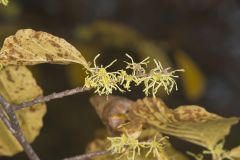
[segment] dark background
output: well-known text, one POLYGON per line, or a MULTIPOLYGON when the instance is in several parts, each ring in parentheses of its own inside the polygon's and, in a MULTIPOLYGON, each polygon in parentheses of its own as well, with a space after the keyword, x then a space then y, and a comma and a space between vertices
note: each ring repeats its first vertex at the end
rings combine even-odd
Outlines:
MULTIPOLYGON (((149 41, 160 42, 159 45, 170 60, 173 66, 177 67, 173 58, 176 50, 184 50, 187 54, 202 72, 206 80, 204 91, 199 97, 193 100, 187 98, 179 82, 180 91, 174 93, 167 97, 163 97, 168 105, 172 106, 176 106, 184 104, 196 104, 204 106, 210 111, 225 116, 239 116, 240 112, 240 73, 239 75, 240 67, 239 63, 240 57, 240 1, 236 0, 186 0, 184 1, 174 0, 75 0, 11 0, 7 7, 0 6, 0 36, 1 42, 8 36, 15 33, 18 29, 25 28, 30 28, 45 31, 64 38, 79 49, 89 62, 98 53, 103 54, 100 59, 101 63, 106 64, 110 62, 115 58, 123 60, 125 52, 130 52, 135 59, 142 60, 133 46, 117 47, 111 44, 97 45, 98 39, 84 38, 77 32, 79 28, 83 27, 87 28, 93 24, 102 21, 113 23, 117 25, 124 25, 128 28, 137 33, 149 41), (90 51, 94 47, 94 53, 90 51)), ((71 156, 83 153, 87 144, 94 138, 94 134, 96 130, 103 127, 94 110, 89 103, 89 97, 93 94, 90 92, 76 95, 48 103, 48 112, 44 119, 44 126, 39 137, 34 141, 33 146, 42 159, 47 160, 53 160, 71 156)), ((33 72, 40 86, 43 88, 45 95, 54 92, 76 87, 76 83, 72 83, 71 78, 78 76, 69 76, 70 67, 58 65, 44 65, 28 67, 33 70, 33 72)), ((239 144, 239 130, 236 126, 232 133, 227 139, 227 147, 231 147, 239 144)), ((122 95, 134 99, 141 98, 144 96, 139 89, 134 89, 134 92, 122 95)), ((192 149, 192 146, 187 143, 177 142, 177 148, 183 148, 192 149)), ((26 159, 25 153, 21 153, 11 158, 0 158, 3 159, 26 159)), ((122 34, 120 39, 125 39, 126 34, 122 34)), ((79 83, 82 84, 83 76, 79 78, 79 83)))

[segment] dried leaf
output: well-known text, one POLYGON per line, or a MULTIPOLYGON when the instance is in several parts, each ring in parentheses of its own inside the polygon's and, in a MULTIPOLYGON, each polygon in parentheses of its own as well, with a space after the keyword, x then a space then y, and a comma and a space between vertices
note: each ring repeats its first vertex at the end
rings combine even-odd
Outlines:
POLYGON ((199 106, 192 105, 186 106, 180 106, 174 110, 167 107, 164 102, 160 99, 152 98, 145 98, 141 100, 134 102, 125 98, 114 96, 110 96, 108 101, 105 97, 96 96, 90 99, 101 119, 105 119, 104 122, 107 127, 115 131, 119 129, 119 126, 127 122, 128 122, 127 128, 133 133, 140 133, 142 129, 139 124, 147 124, 154 127, 158 128, 160 132, 166 134, 171 135, 190 142, 204 147, 208 149, 212 148, 221 140, 227 135, 229 134, 231 126, 239 121, 239 119, 234 117, 230 118, 225 118, 212 113, 207 112, 205 109, 199 106), (121 114, 126 116, 120 116, 121 114), (115 126, 112 124, 117 124, 115 126), (137 124, 139 125, 132 125, 137 124))
POLYGON ((127 129, 127 133, 138 137, 141 132, 142 124, 135 122, 129 122, 129 117, 128 119, 127 114, 131 108, 133 101, 123 97, 111 96, 105 97, 107 96, 92 96, 90 100, 92 105, 93 105, 98 115, 101 119, 102 121, 111 133, 116 136, 116 135, 120 135, 122 133, 127 129))
MULTIPOLYGON (((42 95, 42 91, 40 87, 36 83, 35 79, 32 76, 31 72, 25 67, 21 66, 22 67, 16 66, 9 66, 4 68, 4 69, 0 71, 0 94, 6 98, 9 102, 17 104, 26 101, 31 100, 37 97, 42 95)), ((30 107, 17 111, 17 115, 19 120, 20 125, 22 129, 23 133, 29 142, 32 142, 38 135, 43 124, 42 119, 46 112, 46 108, 45 104, 37 104, 37 105, 30 107)), ((2 122, 0 120, 0 156, 11 156, 23 150, 22 148, 16 140, 11 134, 2 122)))
MULTIPOLYGON (((134 102, 128 99, 123 97, 113 96, 109 96, 108 99, 104 96, 93 96, 90 100, 95 109, 99 116, 110 131, 119 131, 118 127, 122 125, 128 121, 127 125, 124 125, 126 130, 128 134, 140 134, 139 139, 140 140, 145 140, 150 139, 159 134, 160 134, 158 130, 149 127, 142 130, 142 127, 139 127, 138 119, 133 120, 135 121, 130 121, 129 116, 128 118, 127 114, 132 108, 132 106, 134 102), (126 116, 121 116, 122 114, 126 116)), ((96 139, 88 145, 87 152, 93 152, 99 150, 103 150, 109 147, 109 144, 107 144, 106 137, 112 135, 107 135, 106 133, 104 138, 101 133, 101 137, 102 138, 96 137, 98 139, 96 139)), ((188 160, 187 156, 186 156, 173 148, 169 142, 167 142, 166 154, 168 155, 168 159, 171 160, 176 160, 174 159, 183 160, 188 160)), ((93 159, 96 160, 103 160, 113 159, 114 157, 109 155, 105 155, 93 159)), ((135 159, 137 160, 146 159, 153 159, 153 157, 150 157, 146 158, 143 156, 139 156, 135 159)))
POLYGON ((193 106, 181 106, 174 110, 167 107, 161 99, 149 98, 144 98, 143 100, 139 100, 134 104, 130 114, 131 114, 132 120, 137 121, 141 121, 150 125, 154 126, 160 130, 160 132, 169 135, 175 136, 179 138, 198 145, 205 147, 209 149, 213 148, 215 145, 227 135, 229 134, 231 126, 234 124, 238 123, 239 119, 234 117, 230 118, 226 118, 207 112, 204 108, 197 106, 191 105, 193 106))
POLYGON ((181 68, 185 70, 185 73, 181 76, 182 78, 183 89, 185 94, 188 99, 194 101, 200 98, 203 94, 205 90, 206 84, 206 80, 204 75, 198 65, 184 52, 180 50, 175 53, 175 60, 179 68, 181 68))
POLYGON ((17 32, 14 36, 11 36, 5 39, 3 46, 0 52, 0 62, 4 65, 33 65, 41 63, 51 63, 62 64, 77 63, 83 65, 84 67, 88 67, 88 64, 84 58, 78 50, 62 38, 57 37, 45 32, 39 31, 35 31, 31 29, 22 29, 17 32))

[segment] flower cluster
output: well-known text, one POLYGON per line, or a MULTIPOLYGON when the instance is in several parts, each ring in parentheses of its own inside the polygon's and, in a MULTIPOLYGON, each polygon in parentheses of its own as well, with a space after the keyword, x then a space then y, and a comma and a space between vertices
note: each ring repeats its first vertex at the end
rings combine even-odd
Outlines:
POLYGON ((160 87, 163 87, 167 94, 168 94, 173 90, 174 86, 176 90, 178 90, 176 82, 174 78, 178 78, 179 76, 174 74, 177 72, 181 72, 185 71, 181 69, 178 70, 170 71, 171 68, 170 67, 165 69, 162 67, 161 62, 154 59, 154 60, 156 67, 150 71, 149 75, 144 78, 143 79, 145 85, 145 89, 143 90, 146 95, 153 94, 151 95, 155 96, 157 92, 160 87))
POLYGON ((165 145, 164 140, 169 137, 165 137, 157 138, 157 136, 155 136, 153 140, 150 140, 145 142, 141 142, 133 137, 124 134, 120 137, 108 137, 108 141, 109 139, 111 146, 107 149, 110 150, 113 154, 117 154, 120 155, 119 158, 123 157, 127 157, 128 160, 135 160, 136 156, 140 156, 142 152, 141 149, 147 150, 147 152, 144 157, 148 157, 152 152, 152 156, 157 159, 158 159, 165 156, 164 151, 165 145))
POLYGON ((89 75, 85 78, 85 87, 90 88, 96 88, 95 93, 98 93, 99 95, 106 94, 110 94, 114 91, 112 90, 118 90, 123 91, 118 85, 118 77, 117 79, 118 72, 107 72, 107 70, 106 69, 113 65, 116 61, 117 60, 115 60, 108 65, 109 66, 104 67, 101 65, 102 66, 97 66, 96 63, 96 59, 101 55, 99 54, 95 57, 94 62, 94 67, 90 68, 85 72, 89 75))
POLYGON ((225 140, 220 141, 213 149, 208 150, 204 150, 203 153, 203 154, 207 155, 211 155, 213 158, 214 159, 225 160, 223 159, 234 160, 234 158, 230 156, 228 151, 224 149, 225 140))
POLYGON ((231 160, 235 160, 233 159, 235 158, 231 157, 230 152, 224 149, 225 140, 222 140, 221 142, 217 144, 214 148, 208 150, 204 150, 203 152, 199 154, 196 154, 189 152, 186 153, 191 156, 197 160, 205 160, 204 155, 211 155, 213 159, 226 160, 224 159, 231 160))
POLYGON ((136 85, 144 84, 145 88, 144 87, 143 91, 147 96, 151 94, 155 97, 160 87, 162 87, 168 94, 175 88, 177 91, 177 85, 175 79, 179 77, 175 73, 184 70, 176 70, 170 71, 170 68, 166 68, 164 69, 160 62, 154 59, 155 68, 151 69, 148 74, 146 69, 149 62, 150 64, 149 57, 138 63, 134 62, 133 58, 127 54, 125 55, 132 61, 128 62, 124 62, 127 64, 125 70, 121 70, 114 72, 109 72, 106 70, 116 62, 116 59, 106 67, 100 66, 99 67, 96 63, 97 58, 101 55, 98 54, 94 60, 94 66, 86 69, 87 76, 85 79, 85 87, 91 88, 95 88, 95 93, 98 93, 99 95, 106 94, 106 95, 111 94, 114 90, 118 90, 122 92, 125 90, 130 91, 131 83, 136 85), (131 70, 131 74, 128 74, 127 70, 131 70))

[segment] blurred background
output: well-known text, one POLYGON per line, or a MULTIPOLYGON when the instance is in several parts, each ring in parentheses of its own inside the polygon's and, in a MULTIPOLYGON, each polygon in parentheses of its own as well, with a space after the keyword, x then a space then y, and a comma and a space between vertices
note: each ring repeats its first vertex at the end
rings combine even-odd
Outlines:
MULTIPOLYGON (((15 33, 18 29, 29 28, 48 32, 65 39, 79 49, 87 61, 92 61, 97 54, 102 54, 97 63, 106 65, 116 58, 120 61, 126 60, 125 52, 131 55, 137 62, 149 56, 160 60, 165 67, 183 68, 187 71, 177 80, 179 91, 171 93, 169 97, 159 92, 160 97, 164 99, 167 104, 173 108, 185 104, 196 104, 204 107, 208 110, 224 116, 240 116, 240 110, 240 73, 240 0, 188 0, 182 1, 174 0, 74 0, 10 0, 8 7, 0 6, 0 36, 1 44, 6 37, 15 33)), ((89 102, 92 92, 75 95, 48 103, 48 112, 44 119, 44 126, 39 136, 32 145, 43 160, 53 160, 84 153, 86 145, 93 139, 97 130, 104 127, 89 102)), ((30 66, 39 85, 43 88, 45 95, 55 92, 83 85, 84 79, 84 72, 79 65, 64 66, 58 65, 47 65, 30 66)), ((114 93, 134 100, 145 97, 138 86, 130 93, 114 93)), ((239 128, 235 127, 232 134, 227 139, 227 148, 239 144, 239 128)), ((194 147, 187 143, 180 141, 175 143, 178 149, 188 149, 199 150, 202 148, 194 147)), ((25 153, 21 153, 11 158, 0 158, 5 160, 14 159, 26 159, 25 153)), ((114 70, 125 67, 123 63, 118 63, 112 67, 114 70)))

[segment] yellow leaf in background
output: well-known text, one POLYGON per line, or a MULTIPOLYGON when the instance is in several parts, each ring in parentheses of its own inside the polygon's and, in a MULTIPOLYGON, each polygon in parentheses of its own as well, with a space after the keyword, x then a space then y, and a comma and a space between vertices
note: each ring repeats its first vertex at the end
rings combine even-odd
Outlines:
POLYGON ((86 73, 85 72, 79 65, 75 64, 70 64, 72 65, 67 66, 67 73, 66 73, 68 77, 69 83, 73 86, 82 86, 85 82, 86 73))
MULTIPOLYGON (((6 7, 2 7, 0 6, 1 7, 0 12, 1 17, 3 18, 15 20, 21 16, 22 10, 20 4, 15 1, 11 1, 11 3, 6 7)), ((0 33, 5 35, 4 38, 9 35, 9 32, 7 31, 11 30, 11 33, 13 33, 19 28, 18 24, 14 23, 15 24, 11 23, 1 23, 0 29, 1 28, 4 26, 8 25, 11 28, 6 28, 6 30, 0 30, 4 33, 0 33), (14 30, 11 29, 15 28, 14 29, 14 30)), ((3 41, 1 36, 1 42, 3 41)))
POLYGON ((6 0, 0 0, 0 5, 1 3, 6 6, 7 4, 8 6, 8 2, 10 1, 6 0))
MULTIPOLYGON (((76 34, 79 39, 84 42, 90 42, 94 47, 97 42, 98 47, 101 48, 105 48, 109 47, 124 49, 133 49, 133 51, 137 50, 136 53, 137 55, 138 53, 141 59, 145 59, 147 57, 151 57, 160 60, 163 66, 171 66, 170 60, 168 58, 166 54, 159 45, 153 41, 144 38, 141 34, 130 27, 120 23, 105 21, 97 21, 85 27, 81 26, 76 29, 76 34)), ((84 48, 86 47, 81 47, 84 48)), ((90 49, 93 47, 89 48, 90 49)))
POLYGON ((160 133, 173 136, 195 144, 199 145, 208 149, 211 149, 230 132, 231 126, 239 122, 239 118, 233 117, 229 118, 225 118, 212 113, 207 112, 205 109, 199 106, 192 105, 186 106, 181 106, 173 110, 167 107, 161 99, 157 98, 145 98, 142 100, 138 100, 133 104, 131 112, 129 113, 133 121, 142 121, 142 122, 155 127, 159 129, 160 133))
MULTIPOLYGON (((147 40, 143 40, 136 45, 139 56, 140 54, 141 59, 145 59, 146 57, 150 57, 152 58, 160 61, 163 67, 164 68, 171 67, 172 65, 167 55, 160 46, 153 42, 154 41, 147 40)), ((149 68, 151 68, 155 67, 155 64, 153 63, 151 64, 149 64, 149 68)))
POLYGON ((187 98, 192 101, 198 100, 203 94, 205 90, 206 84, 206 80, 203 73, 202 72, 195 62, 183 51, 179 50, 175 53, 175 60, 178 68, 184 69, 185 71, 183 75, 181 76, 183 87, 184 93, 185 93, 187 98))
POLYGON ((129 27, 126 26, 120 23, 113 22, 107 21, 98 21, 86 26, 81 26, 76 29, 76 35, 82 40, 86 42, 87 41, 94 43, 94 42, 101 45, 101 47, 104 46, 113 46, 117 48, 123 48, 134 47, 137 42, 142 39, 141 35, 137 32, 129 27))
POLYGON ((63 39, 52 35, 45 32, 37 31, 30 29, 22 29, 17 32, 14 36, 11 36, 5 39, 3 46, 0 52, 0 63, 4 65, 33 65, 41 63, 49 63, 62 64, 77 63, 82 65, 88 69, 88 63, 78 50, 66 41, 63 39))
MULTIPOLYGON (((42 95, 42 91, 40 87, 36 83, 36 82, 31 73, 26 67, 22 66, 8 66, 0 71, 0 94, 5 98, 11 103, 17 104, 26 101, 31 100, 37 97, 42 95)), ((42 119, 46 112, 46 108, 45 104, 39 104, 17 111, 17 116, 23 133, 29 142, 32 142, 39 134, 40 130, 43 125, 42 119)), ((23 150, 17 141, 12 135, 0 120, 0 156, 11 156, 23 150)))

